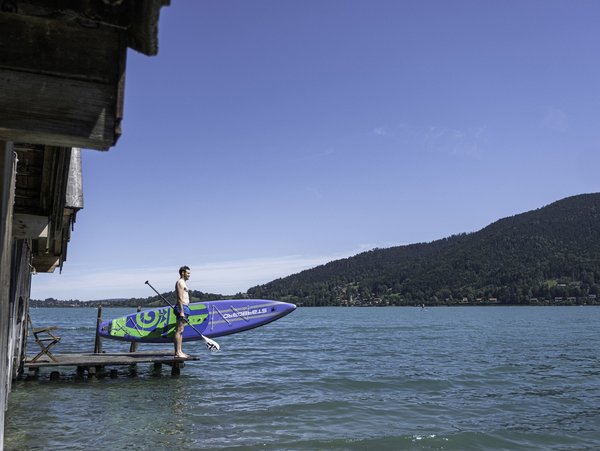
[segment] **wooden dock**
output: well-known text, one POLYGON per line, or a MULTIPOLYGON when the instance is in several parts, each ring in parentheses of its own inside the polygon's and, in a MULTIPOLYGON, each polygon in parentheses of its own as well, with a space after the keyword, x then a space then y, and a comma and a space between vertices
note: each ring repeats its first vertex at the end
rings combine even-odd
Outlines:
MULTIPOLYGON (((38 377, 41 368, 52 368, 50 379, 55 380, 60 378, 59 367, 75 367, 79 377, 103 377, 108 375, 115 378, 118 374, 118 370, 114 367, 127 367, 129 376, 137 374, 137 364, 152 363, 155 372, 160 372, 163 364, 170 366, 172 375, 177 376, 188 361, 196 361, 200 358, 192 355, 187 358, 175 357, 173 350, 138 351, 138 342, 130 343, 129 352, 102 352, 102 339, 99 333, 99 327, 102 321, 102 305, 98 307, 94 348, 94 352, 86 353, 66 353, 60 354, 49 351, 51 347, 62 339, 54 334, 57 328, 53 326, 35 329, 31 326, 37 343, 42 351, 35 356, 28 356, 22 363, 22 375, 27 371, 26 379, 34 379, 38 377), (39 339, 35 331, 42 332, 53 331, 49 334, 52 338, 49 345, 48 339, 39 339)), ((141 312, 141 307, 138 306, 137 311, 141 312)))
MULTIPOLYGON (((163 364, 171 366, 171 375, 178 375, 187 361, 198 361, 199 357, 191 356, 186 359, 175 357, 172 350, 168 351, 153 351, 110 353, 75 353, 53 354, 55 361, 45 356, 33 362, 29 356, 23 363, 23 367, 28 370, 28 378, 35 378, 41 368, 51 367, 55 370, 59 367, 75 367, 78 375, 91 377, 109 374, 112 378, 118 374, 116 369, 107 369, 107 367, 114 367, 125 366, 129 368, 129 373, 135 373, 136 364, 147 363, 152 363, 155 370, 159 370, 163 364)), ((61 375, 56 371, 52 371, 50 379, 57 379, 61 375)))

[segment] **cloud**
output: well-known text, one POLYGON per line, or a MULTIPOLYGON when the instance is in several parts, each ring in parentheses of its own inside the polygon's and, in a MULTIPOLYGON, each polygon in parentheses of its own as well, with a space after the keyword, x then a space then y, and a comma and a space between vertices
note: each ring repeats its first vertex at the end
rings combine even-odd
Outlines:
POLYGON ((487 143, 486 138, 486 127, 480 127, 469 129, 457 129, 449 127, 436 125, 422 126, 402 123, 392 129, 380 127, 373 130, 373 134, 393 138, 395 143, 403 149, 455 156, 476 159, 480 159, 487 143))
POLYGON ((567 123, 567 115, 561 110, 557 108, 553 107, 547 107, 542 122, 543 127, 556 131, 563 133, 566 132, 568 128, 567 123))
MULTIPOLYGON (((71 264, 70 268, 65 267, 62 274, 39 274, 34 276, 32 282, 31 299, 45 299, 51 297, 62 300, 77 299, 84 301, 89 300, 137 297, 145 298, 154 294, 152 290, 144 284, 147 279, 160 293, 173 291, 178 268, 161 266, 136 268, 108 268, 91 271, 87 268, 71 264)), ((192 274, 189 284, 190 289, 227 295, 246 291, 250 288, 283 277, 335 260, 348 257, 366 249, 362 246, 358 249, 340 254, 315 256, 292 255, 207 263, 190 263, 192 274)))
POLYGON ((285 161, 292 163, 297 163, 317 161, 328 158, 329 157, 335 155, 336 152, 334 148, 329 147, 319 151, 314 151, 308 150, 297 153, 299 155, 285 161))
POLYGON ((379 136, 392 136, 392 133, 387 130, 383 127, 376 127, 372 132, 374 135, 379 136))
POLYGON ((321 199, 324 197, 322 191, 317 188, 311 187, 307 187, 306 190, 306 192, 308 192, 312 198, 321 199))

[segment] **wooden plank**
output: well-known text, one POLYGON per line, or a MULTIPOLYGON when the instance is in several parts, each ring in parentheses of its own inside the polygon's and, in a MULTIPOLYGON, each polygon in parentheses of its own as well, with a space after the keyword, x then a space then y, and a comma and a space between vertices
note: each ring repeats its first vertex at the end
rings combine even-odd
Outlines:
MULTIPOLYGON (((42 17, 51 15, 62 19, 84 24, 88 26, 103 24, 107 24, 111 26, 126 29, 131 26, 131 1, 113 0, 107 0, 99 2, 98 0, 18 0, 18 12, 25 15, 42 17)), ((4 8, 10 10, 10 6, 4 8)))
POLYGON ((15 213, 13 216, 13 237, 19 239, 46 237, 48 236, 48 217, 42 216, 15 213))
POLYGON ((113 28, 97 26, 90 28, 49 18, 26 16, 17 14, 0 12, 0 50, 0 67, 5 69, 59 76, 69 78, 93 81, 114 86, 119 82, 122 70, 118 63, 120 56, 124 51, 120 43, 122 31, 113 28))
POLYGON ((32 257, 32 266, 35 268, 36 272, 43 273, 52 273, 60 264, 60 259, 58 256, 47 254, 41 254, 32 257))
MULTIPOLYGON (((99 354, 89 353, 55 354, 54 355, 58 362, 47 360, 32 362, 30 357, 24 361, 24 368, 32 368, 64 366, 77 366, 81 367, 94 366, 120 366, 141 363, 163 363, 170 364, 183 361, 184 359, 177 358, 173 355, 173 351, 145 351, 147 352, 125 353, 103 353, 99 354)), ((199 360, 199 357, 191 356, 184 361, 191 361, 199 360)))
POLYGON ((67 147, 80 147, 106 150, 115 143, 118 137, 117 128, 121 119, 116 117, 118 101, 116 87, 97 83, 60 78, 49 75, 22 73, 0 69, 0 140, 44 144, 67 147))
POLYGON ((129 31, 129 43, 132 48, 146 55, 156 55, 158 51, 158 24, 161 7, 166 6, 170 4, 170 0, 155 0, 151 1, 138 1, 132 2, 133 13, 132 16, 136 19, 132 21, 129 31))

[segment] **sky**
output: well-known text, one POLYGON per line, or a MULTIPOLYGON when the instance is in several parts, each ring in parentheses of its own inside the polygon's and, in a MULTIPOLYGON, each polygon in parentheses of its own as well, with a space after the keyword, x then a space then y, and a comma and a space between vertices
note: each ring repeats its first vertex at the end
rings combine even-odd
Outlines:
POLYGON ((367 250, 430 241, 456 234, 474 232, 502 218, 539 208, 568 196, 600 191, 600 7, 597 1, 385 0, 176 0, 160 11, 158 56, 150 57, 128 50, 123 135, 109 152, 82 149, 84 209, 78 213, 62 272, 33 276, 31 297, 88 300, 153 296, 146 279, 161 292, 172 291, 181 265, 191 266, 190 289, 227 295, 367 250))

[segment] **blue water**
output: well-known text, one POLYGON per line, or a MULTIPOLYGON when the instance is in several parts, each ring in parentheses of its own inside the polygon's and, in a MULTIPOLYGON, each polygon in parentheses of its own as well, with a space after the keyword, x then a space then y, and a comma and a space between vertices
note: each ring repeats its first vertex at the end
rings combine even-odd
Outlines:
MULTIPOLYGON (((212 355, 198 342, 184 344, 184 351, 201 356, 201 361, 188 363, 177 378, 166 368, 157 376, 150 366, 140 366, 137 377, 128 377, 124 369, 116 379, 77 379, 72 368, 61 368, 61 381, 50 381, 44 372, 37 381, 17 381, 13 387, 6 417, 5 449, 10 450, 87 450, 91 449, 138 450, 184 449, 421 450, 600 450, 600 307, 443 307, 437 308, 303 308, 265 327, 219 339, 222 351, 212 355)), ((57 352, 92 351, 96 309, 33 309, 33 324, 58 324, 62 338, 57 352)), ((128 344, 104 340, 104 349, 126 351, 128 344)), ((106 319, 130 313, 131 309, 103 309, 106 319)), ((139 350, 168 349, 165 345, 143 345, 139 350)))

